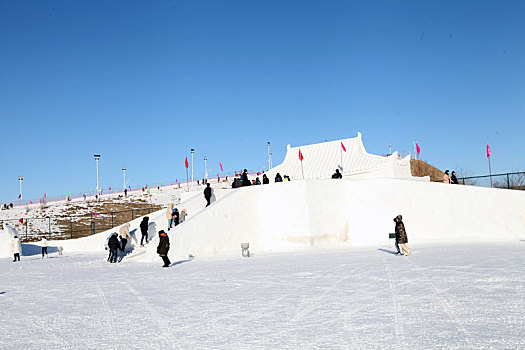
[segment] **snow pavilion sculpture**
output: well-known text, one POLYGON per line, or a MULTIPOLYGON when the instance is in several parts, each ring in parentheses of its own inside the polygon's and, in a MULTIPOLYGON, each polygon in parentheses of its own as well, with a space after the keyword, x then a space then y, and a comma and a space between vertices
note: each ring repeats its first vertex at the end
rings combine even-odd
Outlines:
POLYGON ((380 156, 367 153, 362 141, 362 136, 359 131, 357 137, 295 147, 287 146, 287 153, 283 162, 279 165, 274 167, 267 172, 267 176, 273 181, 276 173, 287 175, 296 180, 302 179, 304 174, 304 179, 329 179, 337 168, 346 177, 351 176, 355 178, 376 178, 380 177, 397 178, 411 178, 410 155, 401 158, 396 151, 387 156, 380 156), (303 157, 301 162, 299 155, 299 149, 303 157))

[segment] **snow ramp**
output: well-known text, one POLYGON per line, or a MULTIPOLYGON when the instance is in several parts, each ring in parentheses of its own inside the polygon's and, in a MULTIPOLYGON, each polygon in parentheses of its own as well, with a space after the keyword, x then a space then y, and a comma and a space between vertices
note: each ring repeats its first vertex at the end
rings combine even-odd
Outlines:
MULTIPOLYGON (((408 233, 409 245, 428 242, 491 241, 515 240, 525 236, 525 193, 521 191, 504 190, 387 178, 360 180, 312 180, 287 182, 237 189, 169 232, 171 248, 169 254, 171 261, 186 259, 190 254, 196 257, 221 253, 240 255, 242 242, 249 242, 251 252, 296 250, 314 247, 350 247, 371 245, 382 246, 388 244, 388 233, 394 231, 393 217, 401 213, 408 233)), ((156 250, 158 237, 137 260, 144 261, 154 261, 159 259, 156 250)))

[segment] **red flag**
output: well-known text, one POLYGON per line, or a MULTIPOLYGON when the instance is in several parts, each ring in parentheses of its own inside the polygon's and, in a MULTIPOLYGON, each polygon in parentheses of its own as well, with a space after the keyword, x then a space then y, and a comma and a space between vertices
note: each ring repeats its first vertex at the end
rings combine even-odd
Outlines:
POLYGON ((20 193, 18 197, 20 199, 22 196, 20 193))
POLYGON ((46 193, 44 193, 44 198, 46 198, 46 193))
POLYGON ((30 204, 33 204, 32 200, 30 200, 30 204))
POLYGON ((111 191, 111 186, 109 186, 109 190, 111 191))
POLYGON ((221 162, 219 162, 220 166, 221 172, 223 172, 223 167, 221 162))
POLYGON ((417 142, 416 145, 417 154, 419 157, 420 151, 420 147, 417 142))
POLYGON ((299 150, 299 160, 302 162, 304 158, 302 153, 300 149, 299 150))
POLYGON ((186 156, 185 162, 185 166, 187 169, 189 165, 187 157, 186 156))
POLYGON ((23 218, 22 218, 18 220, 20 221, 19 222, 23 224, 23 218))
POLYGON ((95 213, 95 218, 97 218, 98 214, 95 210, 94 215, 95 213))
POLYGON ((491 154, 491 150, 488 143, 487 144, 487 158, 490 158, 491 154))
POLYGON ((178 179, 176 179, 176 184, 178 181, 178 179))
POLYGON ((341 141, 341 146, 344 152, 346 152, 346 149, 343 143, 341 141))

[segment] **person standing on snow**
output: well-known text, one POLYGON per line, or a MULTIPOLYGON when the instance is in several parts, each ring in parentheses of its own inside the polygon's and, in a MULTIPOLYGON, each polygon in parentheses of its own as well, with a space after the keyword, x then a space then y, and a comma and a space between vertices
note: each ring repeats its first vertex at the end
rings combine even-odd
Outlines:
POLYGON ((242 186, 251 186, 251 183, 248 177, 247 169, 244 169, 243 173, 242 174, 242 186))
POLYGON ((42 254, 42 260, 44 257, 44 253, 47 258, 48 256, 47 250, 48 244, 48 242, 45 236, 43 236, 41 240, 42 254))
POLYGON ((177 226, 179 223, 180 214, 177 208, 174 208, 173 212, 172 216, 173 214, 173 220, 174 226, 177 226))
POLYGON ((142 236, 140 245, 143 246, 144 238, 146 241, 146 243, 150 243, 148 241, 148 237, 149 217, 147 216, 145 216, 140 224, 140 228, 142 236))
POLYGON ((183 209, 180 213, 180 223, 184 222, 186 218, 187 214, 187 210, 185 209, 183 209))
POLYGON ((332 179, 342 179, 343 177, 339 170, 340 169, 336 169, 334 174, 332 175, 332 179))
POLYGON ((109 238, 108 242, 109 254, 108 261, 111 263, 116 263, 117 261, 117 251, 120 247, 120 242, 119 242, 117 233, 113 233, 111 237, 109 238))
POLYGON ((263 182, 262 180, 263 185, 265 184, 269 184, 269 180, 267 176, 265 175, 267 174, 263 174, 263 182))
POLYGON ((458 179, 457 179, 455 171, 452 171, 450 179, 451 180, 451 184, 459 184, 458 179))
POLYGON ((204 196, 207 202, 207 203, 206 207, 210 205, 210 202, 212 194, 212 190, 209 183, 208 183, 205 189, 204 190, 204 196))
POLYGON ((168 221, 168 232, 172 226, 173 220, 172 216, 173 210, 174 205, 171 203, 169 203, 166 212, 166 217, 168 221))
POLYGON ((404 253, 405 257, 406 256, 410 255, 411 251, 406 244, 408 240, 404 224, 402 221, 402 215, 398 215, 394 220, 396 224, 395 229, 396 240, 396 244, 399 244, 404 253))
POLYGON ((12 249, 14 257, 14 258, 13 262, 20 261, 21 247, 21 243, 19 238, 15 235, 12 242, 12 249))
POLYGON ((161 258, 162 258, 164 263, 163 267, 169 267, 171 263, 168 257, 168 252, 170 247, 169 238, 166 233, 162 230, 160 231, 159 232, 159 244, 157 248, 157 252, 161 258))
POLYGON ((128 222, 121 227, 119 231, 121 242, 121 251, 124 252, 129 238, 130 240, 131 238, 131 237, 129 233, 129 229, 130 225, 128 222))
POLYGON ((449 170, 446 170, 443 176, 443 183, 448 184, 452 183, 451 182, 450 176, 449 174, 449 170))

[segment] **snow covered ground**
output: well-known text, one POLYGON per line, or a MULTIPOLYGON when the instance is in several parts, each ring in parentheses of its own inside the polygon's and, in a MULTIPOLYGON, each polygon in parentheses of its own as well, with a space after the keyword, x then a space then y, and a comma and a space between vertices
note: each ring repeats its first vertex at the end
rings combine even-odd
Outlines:
POLYGON ((219 255, 177 262, 169 269, 161 268, 161 260, 144 263, 124 259, 120 264, 108 264, 102 254, 64 255, 41 260, 38 256, 22 257, 21 263, 12 263, 10 259, 0 259, 0 317, 3 321, 0 331, 0 349, 74 349, 225 348, 237 349, 280 348, 424 349, 435 348, 470 349, 516 349, 525 347, 525 242, 517 240, 511 243, 450 243, 411 245, 413 255, 406 257, 392 255, 393 248, 378 246, 338 249, 310 249, 297 252, 259 253, 249 258, 219 255))

